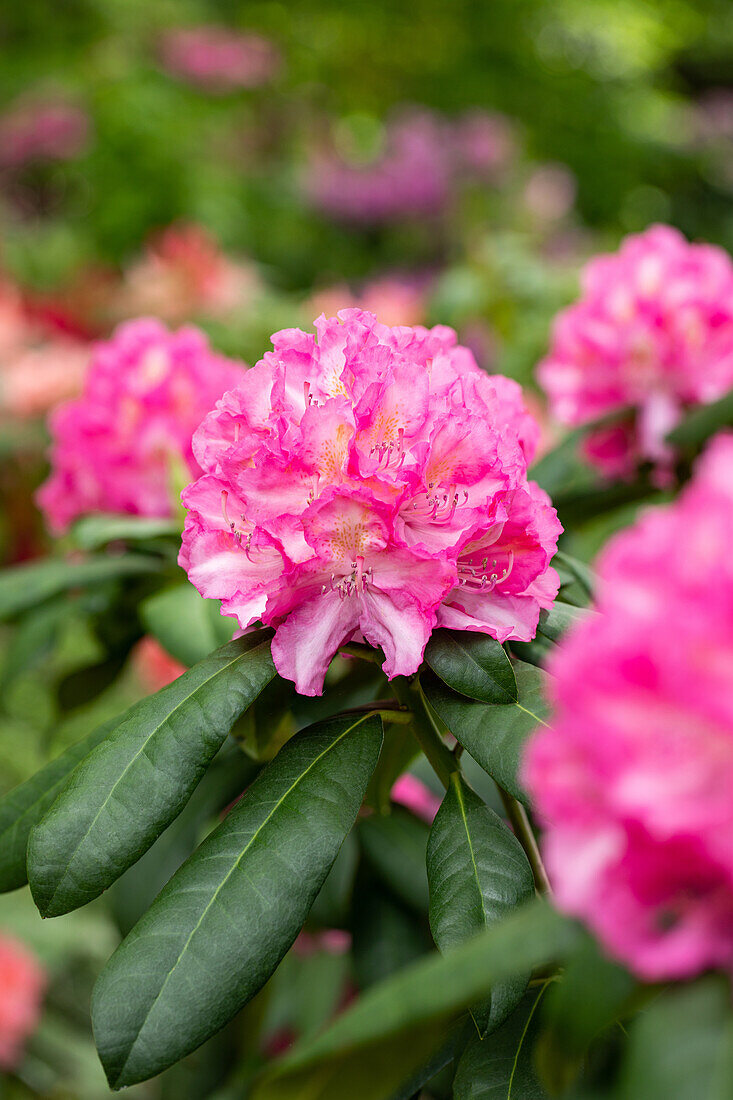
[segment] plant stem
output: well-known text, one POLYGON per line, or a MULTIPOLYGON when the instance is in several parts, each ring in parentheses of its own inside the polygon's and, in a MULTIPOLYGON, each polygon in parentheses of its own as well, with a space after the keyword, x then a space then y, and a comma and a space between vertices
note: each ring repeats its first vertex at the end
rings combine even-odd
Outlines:
POLYGON ((551 886, 541 856, 535 835, 525 809, 519 801, 497 784, 500 795, 509 821, 517 838, 521 844, 526 854, 534 875, 536 888, 539 894, 552 895, 551 886))
POLYGON ((458 762, 445 744, 432 718, 417 678, 411 683, 404 678, 398 677, 391 682, 394 693, 401 704, 412 712, 412 724, 415 735, 424 753, 436 774, 445 787, 449 787, 451 775, 458 770, 458 762))
POLYGON ((346 655, 366 660, 377 665, 381 665, 384 660, 384 656, 377 650, 369 646, 358 643, 351 642, 341 646, 339 651, 341 655, 346 655))

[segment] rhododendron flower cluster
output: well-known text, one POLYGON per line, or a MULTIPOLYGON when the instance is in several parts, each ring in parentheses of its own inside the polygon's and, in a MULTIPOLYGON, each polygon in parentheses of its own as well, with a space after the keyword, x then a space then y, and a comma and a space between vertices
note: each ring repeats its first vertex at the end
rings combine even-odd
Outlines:
POLYGON ((525 781, 548 825, 543 848, 558 905, 588 921, 604 943, 645 979, 684 977, 712 966, 733 967, 733 564, 733 435, 718 436, 701 461, 696 476, 675 504, 648 513, 609 543, 599 562, 598 614, 574 628, 549 664, 555 707, 554 726, 535 735, 526 758, 525 781))
POLYGON ((222 612, 236 617, 243 629, 259 620, 277 628, 272 651, 278 671, 305 694, 319 694, 331 658, 341 644, 356 637, 383 648, 388 677, 415 673, 434 625, 487 632, 500 640, 532 638, 541 608, 551 606, 559 581, 550 564, 560 527, 546 494, 527 480, 527 462, 536 447, 537 426, 524 407, 518 385, 505 378, 484 375, 450 328, 388 328, 368 312, 350 309, 316 322, 316 336, 294 328, 274 335, 273 348, 217 405, 194 436, 194 454, 205 474, 182 494, 188 510, 180 561, 203 596, 222 600, 222 612))
POLYGON ((17 1065, 22 1053, 23 1043, 33 1031, 38 1021, 45 982, 44 971, 36 959, 23 944, 6 935, 0 935, 0 1069, 11 1070, 17 1065))
POLYGON ((549 356, 539 365, 538 376, 550 399, 553 413, 565 425, 581 425, 628 407, 633 410, 628 421, 590 434, 587 456, 608 475, 627 474, 643 459, 664 465, 671 456, 664 439, 688 406, 714 401, 733 387, 733 263, 727 253, 715 246, 689 244, 678 231, 660 224, 627 239, 617 254, 597 257, 583 270, 581 299, 556 317, 549 356))
POLYGON ((38 500, 53 530, 64 531, 73 519, 88 512, 125 513, 164 517, 175 513, 177 489, 186 477, 200 472, 191 447, 191 435, 202 417, 224 391, 237 384, 243 366, 212 352, 203 333, 190 325, 173 333, 155 319, 143 319, 120 325, 111 339, 96 345, 82 396, 57 408, 51 418, 51 476, 39 491, 38 500))

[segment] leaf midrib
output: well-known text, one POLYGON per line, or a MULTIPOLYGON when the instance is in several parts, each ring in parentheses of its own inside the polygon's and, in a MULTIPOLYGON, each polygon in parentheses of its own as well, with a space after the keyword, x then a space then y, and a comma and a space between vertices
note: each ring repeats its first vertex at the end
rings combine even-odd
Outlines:
POLYGON ((361 723, 372 717, 368 712, 349 726, 334 740, 302 771, 274 805, 253 834, 215 890, 181 949, 175 961, 168 971, 159 991, 142 1020, 124 1063, 117 1076, 116 1083, 121 1080, 140 1040, 145 1027, 157 1004, 163 994, 168 982, 179 965, 194 937, 223 888, 240 865, 244 857, 258 838, 263 830, 288 796, 319 762, 325 756, 361 723))
POLYGON ((483 893, 473 845, 468 824, 468 819, 462 792, 460 779, 456 772, 454 782, 454 786, 456 791, 459 807, 459 811, 463 822, 477 888, 481 904, 481 908, 485 924, 488 926, 489 922, 483 893))
MULTIPOLYGON (((114 783, 84 834, 80 839, 69 858, 65 870, 48 901, 46 908, 50 908, 69 875, 70 868, 78 853, 90 834, 101 814, 106 808, 119 785, 123 780, 130 769, 143 753, 151 740, 181 707, 195 697, 197 693, 208 685, 211 681, 231 668, 238 662, 261 648, 261 644, 236 656, 232 661, 214 671, 210 676, 199 684, 187 695, 152 729, 139 749, 129 761, 114 783)), ((116 731, 112 730, 110 736, 116 731)))

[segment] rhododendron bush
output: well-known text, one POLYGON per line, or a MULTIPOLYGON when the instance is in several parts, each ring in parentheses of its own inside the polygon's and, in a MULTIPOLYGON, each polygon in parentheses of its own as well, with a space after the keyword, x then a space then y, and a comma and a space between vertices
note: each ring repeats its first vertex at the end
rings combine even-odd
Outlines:
MULTIPOLYGON (((597 443, 598 413, 621 411, 629 447, 580 506, 568 476, 567 439, 535 461, 542 430, 517 382, 485 371, 450 327, 391 325, 355 305, 316 319, 313 329, 284 328, 254 367, 219 354, 195 325, 171 329, 152 317, 129 321, 92 346, 81 390, 50 414, 50 474, 36 496, 58 550, 0 574, 0 612, 14 638, 16 669, 28 669, 59 643, 69 617, 84 624, 91 648, 55 681, 59 712, 76 714, 125 687, 127 701, 0 800, 0 889, 29 888, 41 916, 69 921, 86 904, 106 905, 123 938, 98 975, 90 1003, 95 1043, 112 1089, 153 1079, 203 1047, 219 1065, 235 1014, 250 1028, 247 1065, 231 1071, 255 1099, 418 1096, 627 1097, 669 1095, 668 1042, 692 1059, 692 1086, 703 1095, 728 1095, 733 957, 733 634, 733 436, 725 431, 728 318, 733 312, 727 257, 658 227, 591 266, 586 289, 595 306, 577 305, 558 320, 554 349, 539 370, 559 409, 588 407, 590 445, 597 443), (590 567, 567 551, 584 547, 588 522, 636 495, 646 500, 590 567), (572 371, 556 342, 578 322, 572 371), (616 349, 603 378, 589 348, 616 349), (657 463, 652 479, 639 478, 632 464, 644 457, 657 463), (653 354, 661 358, 630 362, 629 341, 653 354), (662 397, 675 416, 654 419, 662 397), (544 487, 559 488, 560 515, 544 487)), ((37 1014, 43 982, 19 950, 0 967, 0 1056, 15 1071, 37 1014)))

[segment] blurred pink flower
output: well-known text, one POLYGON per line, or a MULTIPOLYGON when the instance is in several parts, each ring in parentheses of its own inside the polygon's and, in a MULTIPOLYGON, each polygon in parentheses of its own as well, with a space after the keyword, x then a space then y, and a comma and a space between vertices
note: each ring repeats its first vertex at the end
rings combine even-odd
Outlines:
POLYGON ((74 158, 84 151, 89 141, 90 125, 88 115, 79 107, 61 100, 45 100, 31 97, 18 100, 0 116, 0 165, 10 168, 17 168, 31 161, 46 160, 66 160, 74 158))
POLYGON ((248 307, 259 290, 259 279, 254 269, 228 259, 204 229, 196 225, 175 225, 166 229, 153 240, 143 257, 127 270, 116 303, 118 313, 124 317, 153 315, 170 324, 179 324, 198 317, 225 318, 248 307))
POLYGON ((153 636, 145 635, 136 646, 132 655, 135 671, 145 690, 149 693, 156 692, 166 686, 186 671, 186 667, 170 655, 153 636))
POLYGON ((632 418, 625 439, 618 432, 589 440, 588 456, 608 475, 628 474, 640 460, 652 461, 663 469, 672 456, 664 437, 675 425, 686 407, 716 400, 733 386, 733 263, 726 252, 712 245, 690 245, 676 229, 659 225, 626 239, 618 253, 596 257, 583 270, 581 299, 555 317, 550 352, 538 367, 538 378, 550 398, 552 412, 561 423, 576 426, 629 407, 632 418))
POLYGON ((348 163, 331 151, 322 151, 311 160, 306 178, 306 191, 312 202, 334 218, 361 223, 374 223, 441 213, 451 196, 453 184, 451 158, 445 125, 441 119, 426 110, 411 109, 403 111, 387 124, 385 150, 377 159, 365 165, 348 163))
POLYGON ((191 326, 172 332, 155 319, 141 319, 120 325, 110 340, 95 345, 82 396, 56 409, 51 418, 51 475, 36 497, 53 531, 63 532, 74 518, 89 512, 130 513, 151 516, 173 515, 176 508, 176 490, 187 476, 196 476, 200 471, 191 448, 191 435, 203 416, 223 392, 238 382, 243 365, 212 352, 204 333, 191 326))
POLYGON ((344 930, 333 928, 315 932, 303 931, 299 934, 293 946, 294 953, 302 957, 307 957, 321 951, 334 955, 347 954, 351 947, 352 939, 350 933, 344 930))
POLYGON ((466 113, 455 121, 452 132, 455 154, 462 167, 480 178, 490 180, 500 176, 509 165, 516 155, 516 139, 513 123, 505 116, 498 113, 476 109, 466 113))
POLYGON ((169 73, 214 94, 226 93, 237 89, 257 87, 270 82, 277 74, 281 66, 281 56, 273 43, 259 34, 241 32, 221 26, 205 25, 169 30, 163 36, 160 43, 160 55, 163 65, 169 73))
POLYGON ((559 221, 567 216, 574 206, 577 189, 577 182, 575 176, 565 165, 549 163, 538 166, 531 174, 525 185, 523 193, 524 205, 533 218, 544 224, 559 221))
POLYGON ((89 349, 85 342, 63 334, 39 318, 29 306, 18 289, 8 281, 0 283, 0 414, 26 418, 40 415, 79 392, 88 365, 89 349))
POLYGON ((385 649, 385 670, 390 677, 415 673, 435 622, 486 632, 501 639, 534 637, 540 609, 551 605, 558 587, 557 574, 549 567, 560 526, 546 496, 526 479, 526 466, 536 441, 536 429, 522 403, 520 387, 506 378, 486 376, 449 328, 388 328, 367 312, 351 309, 316 322, 317 338, 296 328, 274 334, 273 349, 217 405, 194 436, 194 453, 205 474, 185 490, 182 498, 188 511, 179 561, 204 597, 222 599, 222 611, 245 627, 259 620, 277 627, 272 653, 279 672, 308 696, 320 693, 330 660, 342 643, 357 636, 385 649))
POLYGON ((44 971, 38 961, 23 944, 4 934, 0 934, 0 1069, 7 1071, 13 1070, 20 1060, 24 1042, 35 1029, 40 1015, 42 998, 46 982, 44 971))
POLYGON ((393 786, 391 792, 391 800, 409 809, 418 817, 429 823, 433 821, 441 803, 441 799, 437 796, 423 783, 415 777, 406 773, 399 777, 393 786))
POLYGON ((552 728, 538 732, 529 745, 524 770, 526 783, 547 826, 543 849, 559 906, 586 920, 607 946, 646 980, 686 977, 712 966, 733 967, 733 579, 733 434, 717 436, 698 465, 695 477, 674 504, 646 512, 634 526, 613 538, 599 560, 598 612, 571 631, 548 665, 555 712, 552 728))
POLYGON ((354 295, 344 285, 331 287, 318 292, 309 300, 314 314, 334 315, 341 308, 358 308, 374 314, 379 317, 382 323, 389 326, 408 325, 412 326, 423 323, 427 312, 424 287, 416 280, 392 276, 384 276, 365 285, 360 294, 354 295))

